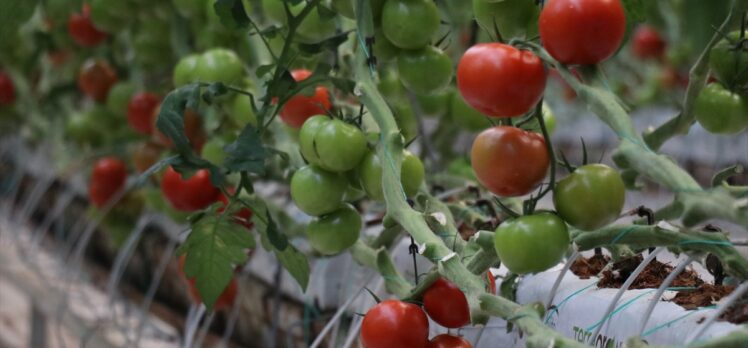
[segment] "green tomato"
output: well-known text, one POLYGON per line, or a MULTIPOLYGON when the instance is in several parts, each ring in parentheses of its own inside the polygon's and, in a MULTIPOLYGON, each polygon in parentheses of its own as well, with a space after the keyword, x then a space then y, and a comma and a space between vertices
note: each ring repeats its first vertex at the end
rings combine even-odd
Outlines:
POLYGON ((100 123, 96 119, 96 114, 89 111, 88 112, 76 113, 71 115, 66 124, 65 133, 66 137, 70 139, 78 145, 98 145, 102 143, 104 135, 99 127, 100 123))
POLYGON ((378 89, 389 105, 393 105, 399 103, 407 103, 407 99, 405 93, 405 89, 396 70, 394 69, 386 69, 381 72, 378 84, 378 89))
MULTIPOLYGON (((556 120, 555 115, 548 104, 544 102, 542 108, 542 114, 545 126, 547 131, 550 136, 555 132, 556 124, 556 120)), ((539 133, 543 132, 537 120, 533 118, 532 120, 528 122, 523 128, 539 133)))
POLYGON ((418 134, 418 126, 416 117, 409 105, 405 104, 399 104, 399 103, 392 106, 393 116, 404 139, 405 143, 410 143, 418 134))
POLYGON ((107 96, 106 105, 107 109, 112 113, 118 115, 125 115, 128 111, 128 105, 132 95, 136 92, 136 88, 131 82, 117 82, 109 91, 107 96))
POLYGON ((236 123, 241 127, 249 123, 253 126, 257 127, 257 120, 256 115, 252 107, 250 99, 247 95, 237 94, 231 100, 229 106, 229 117, 236 123))
POLYGON ((377 29, 375 32, 375 40, 372 49, 374 54, 377 59, 377 62, 386 63, 394 61, 400 53, 401 49, 396 46, 385 37, 381 29, 377 29))
POLYGON ((221 82, 228 85, 240 80, 243 76, 243 65, 239 57, 231 50, 220 48, 214 48, 203 53, 198 61, 195 71, 195 76, 199 82, 221 82))
POLYGON ((499 225, 495 232, 494 245, 500 260, 511 272, 519 274, 538 273, 546 270, 560 262, 568 248, 570 241, 569 232, 563 220, 552 213, 538 213, 538 214, 522 216, 515 219, 506 221, 499 225))
MULTIPOLYGON (((730 33, 716 44, 711 50, 709 58, 709 64, 713 72, 719 81, 725 86, 729 86, 731 90, 744 89, 748 86, 748 49, 742 44, 738 45, 740 38, 740 30, 730 33), (735 46, 740 46, 737 50, 735 46)), ((744 34, 748 37, 748 29, 744 34)))
POLYGON ((701 125, 705 129, 710 132, 718 134, 736 134, 742 132, 748 125, 748 107, 743 97, 726 89, 717 83, 713 83, 704 87, 697 98, 694 111, 696 119, 701 125))
POLYGON ((581 230, 590 231, 606 226, 617 219, 621 213, 625 200, 625 186, 619 173, 606 165, 600 164, 589 164, 577 168, 572 174, 557 182, 553 199, 555 208, 560 216, 571 225, 581 230))
POLYGON ((294 173, 291 182, 291 197, 299 209, 309 215, 314 216, 318 216, 330 213, 338 209, 342 203, 344 194, 348 186, 346 179, 341 174, 329 172, 312 165, 308 165, 303 167, 294 173))
POLYGON ((344 122, 338 119, 331 119, 326 116, 317 115, 307 119, 301 128, 299 138, 301 153, 307 161, 329 171, 336 172, 344 172, 355 168, 361 161, 367 150, 367 144, 366 139, 362 131, 353 125, 344 122))
POLYGON ((214 137, 205 143, 202 148, 201 153, 201 157, 210 162, 218 166, 222 165, 227 155, 223 148, 228 144, 222 138, 218 137, 214 137))
POLYGON ((191 54, 180 59, 176 65, 173 72, 173 81, 175 86, 179 87, 195 81, 197 78, 196 73, 198 65, 201 63, 201 56, 197 54, 191 54))
POLYGON ((308 224, 306 231, 308 240, 313 249, 324 255, 333 255, 341 253, 352 246, 358 239, 362 226, 362 220, 358 212, 349 204, 343 204, 338 210, 315 219, 308 224))
POLYGON ((451 97, 450 110, 450 116, 454 123, 466 130, 471 131, 479 131, 491 127, 491 123, 486 115, 475 109, 465 102, 460 93, 454 92, 451 97))
POLYGON ((508 40, 512 38, 529 38, 537 36, 538 20, 540 9, 534 1, 520 0, 488 1, 486 0, 473 0, 473 11, 479 25, 486 31, 493 34, 495 30, 494 24, 499 30, 503 39, 508 40))
POLYGON ((453 74, 452 61, 443 51, 433 46, 428 46, 422 49, 403 51, 398 57, 397 64, 400 77, 402 82, 405 87, 418 94, 427 94, 436 93, 446 88, 450 84, 453 74))
POLYGON ((396 46, 405 49, 419 49, 428 45, 433 37, 439 29, 440 21, 439 11, 435 3, 430 0, 386 0, 382 12, 381 24, 384 35, 396 46))
MULTIPOLYGON (((378 201, 384 201, 384 195, 382 185, 382 164, 377 154, 372 151, 367 154, 358 169, 358 173, 361 185, 368 196, 372 199, 378 201)), ((420 159, 405 149, 403 154, 403 158, 401 170, 401 183, 404 191, 407 197, 411 197, 415 195, 423 182, 425 174, 425 169, 420 159)))
MULTIPOLYGON (((317 43, 334 35, 336 30, 335 21, 331 18, 321 18, 318 10, 312 10, 303 20, 297 29, 295 38, 300 42, 311 44, 317 43)), ((263 0, 262 2, 265 15, 272 20, 285 26, 287 22, 283 1, 275 0, 263 0)), ((290 11, 293 15, 297 15, 302 11, 305 6, 305 2, 301 2, 290 7, 290 11)))
POLYGON ((420 94, 416 95, 416 100, 421 110, 425 116, 437 117, 445 115, 448 111, 451 97, 454 91, 450 89, 447 89, 443 91, 431 94, 420 94))

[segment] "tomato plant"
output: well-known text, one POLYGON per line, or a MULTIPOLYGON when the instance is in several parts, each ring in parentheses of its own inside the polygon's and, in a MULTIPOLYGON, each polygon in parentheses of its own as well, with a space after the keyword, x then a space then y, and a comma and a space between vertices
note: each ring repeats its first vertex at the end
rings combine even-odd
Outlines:
POLYGON ((384 300, 373 307, 365 314, 361 327, 360 339, 364 348, 387 348, 398 347, 423 348, 427 345, 429 329, 428 319, 422 309, 413 304, 395 300, 384 300))
POLYGON ((748 106, 745 101, 743 96, 729 91, 723 87, 718 83, 712 83, 705 87, 697 97, 694 111, 696 118, 701 126, 705 129, 713 133, 722 134, 736 134, 742 132, 748 125, 748 106))
POLYGON ((550 213, 540 213, 532 215, 527 215, 503 222, 496 230, 494 240, 496 251, 503 265, 513 272, 519 274, 536 273, 544 271, 560 262, 569 246, 570 240, 569 233, 563 220, 554 214, 550 213))
MULTIPOLYGON (((316 115, 326 115, 331 106, 329 93, 326 87, 322 86, 317 86, 314 90, 314 94, 310 96, 301 94, 293 96, 284 104, 280 114, 281 119, 288 125, 295 128, 300 128, 309 117, 316 115)), ((310 70, 299 69, 291 72, 292 76, 297 82, 302 81, 308 78, 313 74, 310 70)))
POLYGON ((132 97, 136 91, 136 87, 131 83, 127 81, 120 81, 110 88, 110 89, 106 99, 106 108, 112 113, 118 115, 126 115, 128 110, 128 105, 132 97))
POLYGON ((655 59, 660 60, 664 57, 667 46, 667 43, 660 33, 654 28, 648 25, 639 25, 633 33, 632 42, 632 48, 635 56, 641 59, 655 59))
POLYGON ((534 189, 545 177, 550 164, 550 159, 544 138, 540 134, 506 126, 497 126, 485 130, 479 134, 473 143, 471 154, 471 163, 478 179, 488 190, 499 196, 520 196, 528 193, 534 189))
POLYGON ((116 194, 124 189, 127 176, 127 170, 125 164, 119 159, 112 157, 106 157, 100 159, 96 162, 92 171, 89 187, 89 199, 96 207, 101 207, 108 203, 116 194))
POLYGON ((528 112, 541 99, 546 83, 546 71, 541 60, 530 51, 521 50, 509 45, 498 43, 487 43, 474 45, 466 51, 459 63, 457 70, 457 85, 460 92, 465 101, 474 108, 486 115, 497 117, 514 117, 528 112))
POLYGON ((331 213, 339 208, 348 184, 345 178, 341 174, 326 171, 313 165, 309 165, 301 168, 295 172, 291 180, 291 196, 299 209, 309 215, 318 216, 331 213))
POLYGON ((117 81, 117 77, 116 73, 109 63, 103 60, 89 59, 81 67, 78 74, 78 86, 84 94, 98 102, 102 102, 106 101, 110 89, 117 81))
POLYGON ((554 192, 554 205, 560 217, 573 226, 579 229, 589 231, 602 227, 616 220, 620 215, 624 205, 625 197, 625 187, 620 174, 608 166, 601 164, 590 164, 579 167, 572 173, 558 182, 554 192))
MULTIPOLYGON (((246 207, 243 207, 236 211, 233 215, 234 220, 248 229, 252 229, 253 227, 252 218, 253 214, 252 210, 246 207)), ((229 199, 221 192, 218 196, 218 201, 222 202, 224 206, 217 210, 217 213, 223 213, 229 204, 229 199)), ((235 189, 229 188, 228 192, 231 194, 235 194, 235 189)))
POLYGON ((431 41, 439 27, 440 19, 437 6, 432 1, 426 0, 386 0, 383 7, 381 22, 384 35, 396 46, 405 49, 418 49, 427 46, 431 41))
POLYGON ((491 126, 491 122, 488 120, 487 116, 466 103, 460 93, 455 92, 452 96, 450 106, 450 117, 453 122, 463 128, 470 131, 477 131, 485 129, 491 126))
POLYGON ((71 14, 68 23, 68 32, 73 39, 78 45, 86 47, 93 47, 98 45, 107 39, 108 35, 97 28, 91 20, 91 9, 88 4, 84 4, 81 13, 77 13, 71 14))
POLYGON ((539 21, 539 28, 541 40, 548 53, 563 64, 571 64, 588 65, 600 63, 613 55, 622 43, 626 28, 626 20, 623 7, 620 0, 549 0, 545 4, 540 14, 539 21))
POLYGON ((197 171, 190 178, 185 178, 170 166, 165 172, 161 180, 161 192, 171 205, 175 209, 186 212, 200 210, 215 202, 219 197, 220 191, 210 183, 210 175, 208 170, 202 169, 197 171))
MULTIPOLYGON (((360 184, 368 196, 372 199, 380 201, 384 200, 384 194, 382 188, 382 164, 378 155, 373 152, 369 152, 365 157, 357 169, 360 180, 360 184)), ((401 172, 401 183, 405 194, 409 197, 416 194, 424 179, 425 174, 425 170, 421 161, 418 157, 407 151, 404 151, 401 172)))
POLYGON ((341 253, 352 246, 358 239, 362 225, 362 221, 358 212, 350 204, 342 204, 340 208, 330 213, 317 218, 310 222, 307 227, 306 232, 307 237, 310 244, 314 250, 324 255, 333 255, 341 253))
POLYGON ((367 150, 366 139, 360 129, 353 125, 344 122, 338 119, 332 119, 326 116, 314 116, 306 120, 300 131, 299 140, 301 153, 307 161, 318 166, 323 169, 334 172, 344 172, 355 168, 361 161, 367 150))
POLYGON ((455 336, 448 334, 443 334, 436 336, 429 341, 427 348, 472 348, 472 345, 468 341, 461 337, 455 336))
POLYGON ((141 92, 133 95, 128 104, 127 118, 130 126, 139 133, 148 135, 152 133, 154 120, 153 118, 154 112, 160 103, 160 98, 154 94, 149 92, 141 92))
POLYGON ((131 156, 133 165, 139 173, 143 173, 156 163, 159 159, 161 155, 161 148, 151 142, 143 142, 136 147, 131 156))
POLYGON ((15 87, 11 78, 4 72, 0 71, 0 106, 6 106, 10 105, 14 103, 16 98, 15 87))
POLYGON ((449 328, 458 328, 467 325, 470 321, 470 314, 467 300, 463 292, 453 283, 443 278, 439 278, 426 290, 423 296, 423 301, 424 309, 430 318, 442 326, 449 328))

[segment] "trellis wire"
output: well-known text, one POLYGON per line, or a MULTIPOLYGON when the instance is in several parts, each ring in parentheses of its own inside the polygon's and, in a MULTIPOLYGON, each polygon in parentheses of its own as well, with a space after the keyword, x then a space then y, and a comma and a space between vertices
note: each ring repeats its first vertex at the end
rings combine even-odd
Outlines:
POLYGON ((545 307, 548 308, 552 305, 553 300, 562 280, 567 272, 568 272, 570 268, 579 256, 580 254, 578 250, 577 251, 575 245, 575 250, 571 256, 567 260, 563 268, 560 272, 555 281, 548 296, 545 307))
POLYGON ((652 314, 654 309, 659 302, 662 296, 665 291, 676 278, 689 264, 693 262, 694 257, 689 255, 686 259, 681 262, 666 278, 657 290, 654 296, 651 300, 646 311, 644 313, 641 320, 642 320, 639 330, 639 336, 641 337, 652 314))
POLYGON ((630 286, 638 276, 645 268, 645 267, 655 259, 656 255, 666 249, 663 247, 658 247, 648 255, 637 267, 634 271, 627 279, 618 291, 609 305, 605 312, 605 315, 601 319, 590 338, 593 344, 609 316, 624 293, 630 286))

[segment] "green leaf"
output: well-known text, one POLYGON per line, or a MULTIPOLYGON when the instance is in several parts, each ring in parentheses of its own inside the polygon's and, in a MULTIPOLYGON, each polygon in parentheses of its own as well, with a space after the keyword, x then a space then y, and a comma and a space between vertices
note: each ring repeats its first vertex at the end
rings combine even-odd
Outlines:
POLYGON ((244 200, 253 212, 252 220, 256 230, 260 235, 263 248, 273 252, 286 270, 290 273, 299 284, 304 291, 307 287, 309 279, 310 269, 306 256, 287 240, 286 236, 279 231, 265 203, 258 198, 244 200), (282 245, 282 249, 277 247, 282 245))
POLYGON ((255 73, 258 78, 261 78, 266 75, 272 72, 272 70, 275 66, 275 64, 268 64, 266 65, 262 65, 257 68, 255 73))
POLYGON ((224 162, 224 166, 229 170, 237 172, 245 171, 258 174, 263 174, 265 170, 265 160, 267 156, 267 152, 264 147, 258 130, 252 126, 248 124, 234 143, 228 145, 225 149, 227 156, 224 162))
POLYGON ((234 276, 234 268, 239 264, 246 262, 247 258, 246 250, 255 247, 254 237, 247 229, 237 223, 227 214, 214 213, 199 220, 192 226, 192 230, 184 243, 177 251, 178 255, 186 254, 186 261, 184 267, 184 271, 188 278, 194 278, 196 282, 196 288, 206 306, 211 309, 218 298, 234 276))
POLYGON ((214 7, 215 11, 223 25, 231 29, 237 29, 246 28, 250 25, 250 20, 245 10, 242 0, 216 0, 214 7))
POLYGON ((178 152, 182 154, 192 153, 192 148, 185 133, 183 114, 188 107, 193 110, 197 110, 200 102, 200 85, 196 84, 189 84, 174 90, 168 94, 162 103, 156 124, 159 130, 173 142, 178 152))
POLYGON ((347 31, 342 33, 341 33, 314 44, 304 44, 302 43, 298 44, 299 50, 308 53, 317 53, 321 52, 325 50, 329 50, 333 51, 337 49, 337 47, 348 40, 348 36, 352 31, 347 31))
POLYGON ((331 76, 331 80, 333 84, 336 88, 349 94, 352 94, 354 90, 355 86, 355 82, 352 80, 344 78, 332 77, 331 76))
POLYGON ((6 47, 17 39, 18 30, 21 25, 30 19, 38 3, 38 0, 8 0, 3 2, 0 14, 0 42, 0 46, 6 47))

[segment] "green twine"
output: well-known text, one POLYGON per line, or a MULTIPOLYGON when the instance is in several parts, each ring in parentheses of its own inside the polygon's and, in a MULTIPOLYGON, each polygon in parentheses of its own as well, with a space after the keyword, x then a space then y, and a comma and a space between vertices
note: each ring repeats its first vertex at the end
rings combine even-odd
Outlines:
POLYGON ((716 304, 711 306, 703 307, 690 311, 686 314, 672 320, 656 326, 649 330, 648 330, 641 335, 641 337, 645 337, 663 328, 668 327, 674 323, 681 320, 686 318, 699 311, 716 308, 716 304))
POLYGON ((553 314, 554 313, 558 312, 558 310, 561 306, 572 298, 593 286, 597 285, 599 281, 600 280, 597 281, 592 283, 576 291, 557 304, 547 315, 544 323, 547 324, 553 314))
POLYGON ((610 244, 615 244, 627 234, 633 230, 637 227, 632 225, 622 230, 616 237, 611 240, 610 244))

